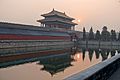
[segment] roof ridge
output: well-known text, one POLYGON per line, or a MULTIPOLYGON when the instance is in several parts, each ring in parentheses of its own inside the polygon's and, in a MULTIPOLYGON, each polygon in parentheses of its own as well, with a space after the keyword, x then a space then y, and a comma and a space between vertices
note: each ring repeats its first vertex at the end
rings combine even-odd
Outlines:
POLYGON ((64 17, 70 19, 74 20, 74 18, 72 18, 66 15, 65 12, 61 12, 54 9, 52 11, 45 14, 40 15, 43 16, 47 16, 56 15, 64 17))

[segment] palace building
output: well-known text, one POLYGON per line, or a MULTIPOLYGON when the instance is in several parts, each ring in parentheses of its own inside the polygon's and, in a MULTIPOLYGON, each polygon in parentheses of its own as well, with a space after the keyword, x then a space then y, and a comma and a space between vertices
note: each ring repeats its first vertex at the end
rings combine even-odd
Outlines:
POLYGON ((77 23, 71 22, 75 19, 68 16, 64 13, 57 11, 53 9, 52 11, 46 14, 41 15, 46 18, 39 20, 36 21, 42 24, 40 25, 42 26, 37 26, 22 24, 12 23, 4 22, 0 22, 0 48, 17 47, 21 46, 24 47, 29 46, 27 47, 32 46, 39 46, 44 44, 45 45, 49 45, 50 43, 52 46, 54 41, 54 45, 63 44, 72 44, 74 43, 72 42, 77 40, 79 35, 77 35, 77 31, 74 30, 76 24, 77 23), (50 42, 49 41, 52 41, 52 43, 50 42), (49 44, 47 43, 49 42, 49 44))
POLYGON ((51 28, 59 28, 65 30, 74 30, 75 29, 75 25, 78 25, 75 23, 71 21, 75 20, 75 19, 70 17, 65 14, 65 11, 64 13, 57 11, 53 9, 51 12, 44 14, 40 15, 44 17, 44 19, 38 20, 36 21, 41 23, 41 26, 51 28))

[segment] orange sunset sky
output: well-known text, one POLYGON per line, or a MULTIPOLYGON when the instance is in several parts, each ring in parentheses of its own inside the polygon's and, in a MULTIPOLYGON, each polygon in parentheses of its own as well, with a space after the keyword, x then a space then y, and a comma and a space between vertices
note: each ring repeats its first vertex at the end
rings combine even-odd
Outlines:
POLYGON ((91 26, 92 26, 95 32, 98 28, 101 32, 103 26, 105 25, 108 26, 109 30, 114 29, 118 32, 120 31, 120 1, 118 0, 0 0, 0 21, 20 23, 34 25, 38 25, 40 24, 36 22, 37 19, 41 19, 44 18, 39 15, 46 13, 50 11, 54 8, 56 10, 63 12, 65 12, 67 15, 76 19, 75 22, 79 23, 78 24, 76 27, 76 30, 82 31, 82 28, 85 27, 88 32, 91 26))

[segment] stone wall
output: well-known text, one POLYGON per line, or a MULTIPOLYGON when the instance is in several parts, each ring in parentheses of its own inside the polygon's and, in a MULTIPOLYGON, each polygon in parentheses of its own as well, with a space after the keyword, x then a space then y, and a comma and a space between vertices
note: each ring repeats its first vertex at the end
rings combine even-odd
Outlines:
POLYGON ((120 66, 120 54, 119 54, 115 56, 102 62, 91 67, 83 71, 70 76, 63 80, 107 80, 120 66))
POLYGON ((0 46, 1 50, 3 48, 13 48, 26 47, 32 47, 36 46, 34 47, 41 46, 50 46, 59 45, 57 46, 62 45, 73 45, 74 43, 70 41, 54 40, 51 41, 49 40, 44 41, 46 40, 0 40, 0 46))
POLYGON ((86 41, 80 40, 79 42, 78 40, 78 44, 80 47, 87 48, 101 48, 114 49, 120 49, 120 42, 118 41, 86 41))

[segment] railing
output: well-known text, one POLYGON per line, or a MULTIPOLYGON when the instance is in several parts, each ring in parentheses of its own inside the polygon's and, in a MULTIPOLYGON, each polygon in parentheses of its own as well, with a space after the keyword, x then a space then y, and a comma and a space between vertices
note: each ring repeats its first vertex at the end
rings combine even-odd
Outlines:
POLYGON ((86 70, 79 73, 73 75, 65 79, 66 80, 107 80, 120 66, 120 54, 117 55, 113 57, 98 64, 89 68, 86 70))

